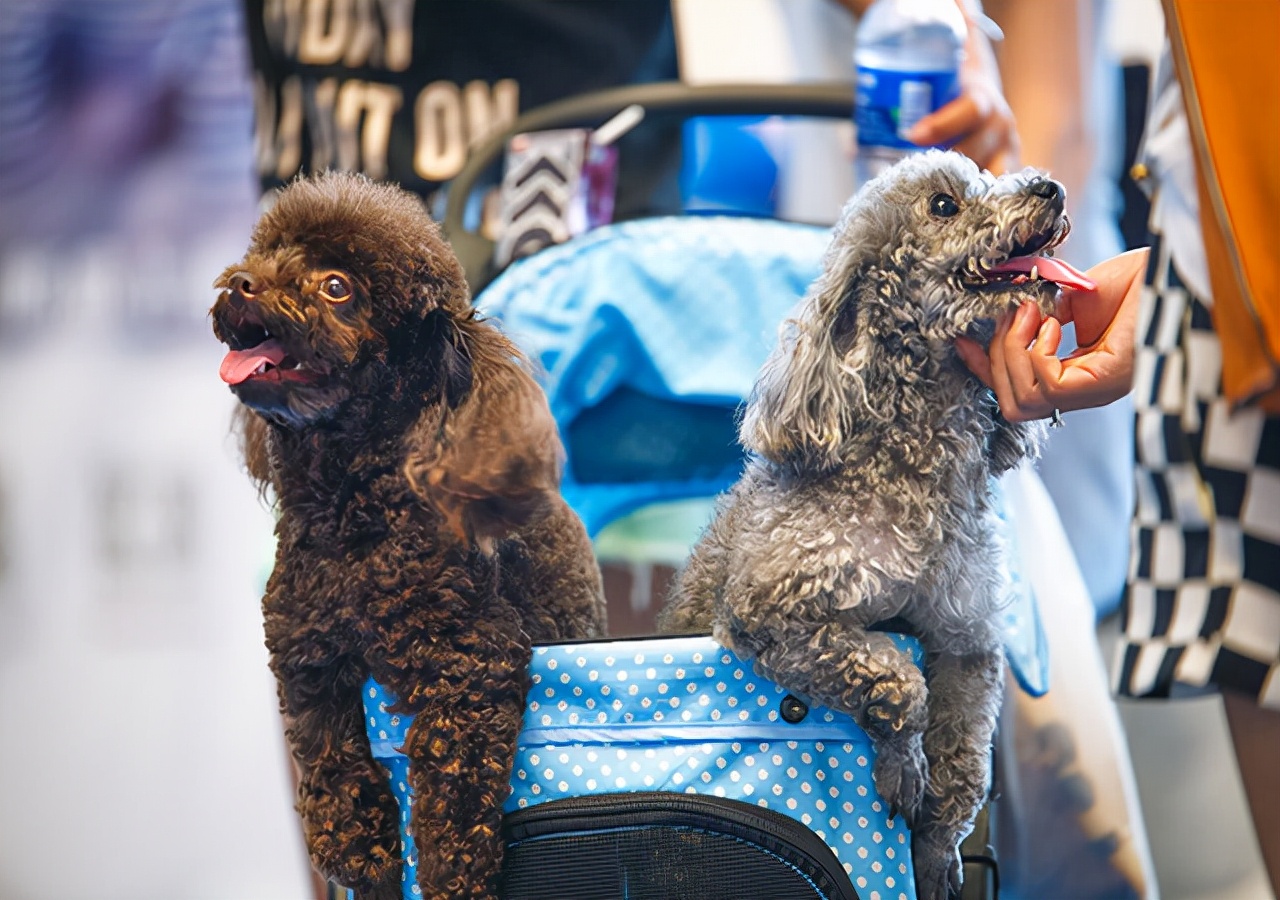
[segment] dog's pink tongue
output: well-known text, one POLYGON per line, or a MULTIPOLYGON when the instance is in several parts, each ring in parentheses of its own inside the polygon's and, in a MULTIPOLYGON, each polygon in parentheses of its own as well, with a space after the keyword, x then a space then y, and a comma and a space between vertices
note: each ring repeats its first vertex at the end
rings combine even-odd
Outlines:
POLYGON ((264 362, 277 367, 287 354, 279 341, 273 338, 263 342, 255 347, 243 350, 230 350, 225 357, 220 368, 220 375, 223 381, 231 385, 239 384, 248 379, 264 362))
POLYGON ((1040 278, 1054 282, 1060 286, 1085 291, 1094 291, 1098 285, 1086 275, 1067 263, 1054 257, 1034 256, 1013 257, 1006 262, 992 268, 992 272, 1013 272, 1029 274, 1034 266, 1040 278))

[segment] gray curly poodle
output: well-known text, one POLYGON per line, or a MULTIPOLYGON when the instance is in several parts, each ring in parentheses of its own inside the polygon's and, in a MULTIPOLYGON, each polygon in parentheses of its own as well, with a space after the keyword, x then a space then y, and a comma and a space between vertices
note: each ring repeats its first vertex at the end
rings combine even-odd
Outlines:
POLYGON ((908 158, 867 185, 846 205, 818 277, 759 376, 741 423, 740 437, 752 456, 741 479, 719 502, 716 516, 694 550, 659 623, 667 633, 707 630, 786 688, 853 715, 878 747, 874 775, 880 794, 913 826, 913 854, 920 898, 942 898, 960 883, 959 841, 970 831, 989 784, 991 743, 1001 695, 1003 562, 994 532, 990 479, 1038 453, 1042 424, 1005 422, 990 391, 964 368, 952 347, 963 334, 989 343, 996 318, 1029 299, 1049 313, 1060 283, 1085 288, 1088 280, 1050 254, 1069 232, 1062 186, 1032 170, 995 178, 958 154, 933 151, 908 158), (927 676, 875 626, 894 618, 922 642, 927 676))

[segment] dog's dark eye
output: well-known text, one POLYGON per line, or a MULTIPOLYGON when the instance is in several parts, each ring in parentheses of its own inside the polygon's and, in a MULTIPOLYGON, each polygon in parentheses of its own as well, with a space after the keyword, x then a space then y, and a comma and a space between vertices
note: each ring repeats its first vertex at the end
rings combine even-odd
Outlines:
POLYGON ((320 287, 320 294, 331 303, 344 303, 352 297, 352 289, 350 283, 346 277, 339 273, 331 273, 323 277, 320 287))
POLYGON ((943 218, 948 218, 957 214, 960 209, 958 204, 954 198, 948 194, 944 193, 937 193, 930 199, 930 214, 936 217, 943 218))

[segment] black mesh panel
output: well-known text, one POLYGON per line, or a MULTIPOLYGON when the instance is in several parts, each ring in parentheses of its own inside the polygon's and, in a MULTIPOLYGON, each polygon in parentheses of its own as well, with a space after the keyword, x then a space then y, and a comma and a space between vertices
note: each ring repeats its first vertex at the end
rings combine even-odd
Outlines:
POLYGON ((524 842, 508 850, 504 900, 729 900, 826 900, 830 897, 794 866, 758 846, 731 836, 686 828, 652 826, 581 835, 563 835, 524 842))
POLYGON ((660 792, 640 792, 632 794, 594 795, 554 801, 509 814, 503 822, 508 851, 504 863, 504 900, 860 900, 830 848, 802 824, 778 813, 731 799, 660 792))

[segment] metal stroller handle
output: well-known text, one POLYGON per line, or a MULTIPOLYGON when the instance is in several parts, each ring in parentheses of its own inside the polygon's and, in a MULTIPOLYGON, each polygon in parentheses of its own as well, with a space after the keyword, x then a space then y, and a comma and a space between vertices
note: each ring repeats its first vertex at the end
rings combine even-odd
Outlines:
POLYGON ((847 119, 852 115, 854 91, 849 83, 817 83, 786 85, 717 85, 693 86, 678 82, 657 82, 586 93, 527 111, 504 129, 491 135, 473 150, 462 170, 451 180, 443 224, 445 234, 464 267, 474 295, 494 277, 494 242, 465 228, 464 217, 468 201, 479 178, 504 151, 511 138, 521 133, 559 128, 598 126, 630 105, 643 106, 646 118, 685 118, 704 115, 779 115, 847 119))

